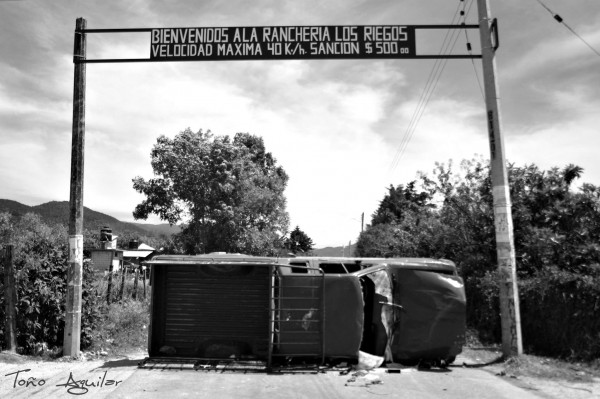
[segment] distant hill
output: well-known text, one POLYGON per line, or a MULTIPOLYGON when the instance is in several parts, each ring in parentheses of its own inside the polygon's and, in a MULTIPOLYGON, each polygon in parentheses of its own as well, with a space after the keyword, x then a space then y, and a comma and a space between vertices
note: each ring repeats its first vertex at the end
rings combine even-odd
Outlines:
POLYGON ((28 206, 15 201, 4 199, 0 199, 0 212, 8 212, 15 215, 22 215, 28 212, 32 208, 28 206))
POLYGON ((313 249, 314 256, 333 257, 343 257, 341 256, 350 257, 354 257, 355 255, 356 244, 351 244, 353 245, 342 247, 344 246, 334 247, 327 247, 320 249, 313 249))
MULTIPOLYGON (((98 212, 84 206, 84 229, 92 231, 98 231, 105 226, 109 226, 115 233, 119 234, 125 231, 129 231, 138 233, 142 235, 157 236, 162 234, 169 235, 179 232, 180 226, 171 226, 167 224, 150 224, 122 222, 111 216, 98 212)), ((4 199, 0 199, 0 212, 8 212, 17 216, 21 216, 29 212, 39 214, 46 223, 51 224, 61 224, 68 225, 69 219, 69 202, 65 201, 54 201, 35 206, 28 206, 15 201, 4 199)))
POLYGON ((171 226, 167 223, 159 224, 132 223, 131 223, 127 224, 133 225, 159 236, 163 234, 169 236, 180 232, 182 228, 178 225, 171 226))

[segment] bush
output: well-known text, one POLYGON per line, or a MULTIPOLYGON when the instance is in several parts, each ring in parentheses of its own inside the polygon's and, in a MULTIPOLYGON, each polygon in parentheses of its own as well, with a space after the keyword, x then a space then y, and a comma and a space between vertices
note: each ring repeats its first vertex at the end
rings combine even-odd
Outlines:
POLYGON ((90 261, 84 259, 83 268, 82 293, 82 306, 81 329, 81 349, 86 349, 92 346, 93 342, 94 333, 101 324, 102 316, 105 311, 105 303, 99 295, 96 289, 97 274, 90 261))
MULTIPOLYGON (((38 215, 28 214, 20 218, 15 218, 7 214, 0 214, 0 246, 13 244, 13 261, 17 291, 17 345, 26 353, 30 353, 34 350, 35 344, 44 342, 50 347, 59 347, 63 345, 65 309, 65 300, 67 289, 66 281, 68 265, 68 236, 64 226, 49 226, 43 223, 38 215)), ((82 315, 82 325, 81 346, 85 348, 91 344, 91 333, 97 326, 99 312, 97 300, 92 290, 93 270, 84 262, 83 272, 82 315)), ((5 320, 4 296, 0 295, 0 320, 5 320)), ((4 321, 0 326, 0 341, 4 347, 4 321)), ((2 266, 0 285, 4 292, 4 270, 2 266)))
POLYGON ((530 352, 539 354, 588 360, 600 358, 600 319, 597 315, 600 308, 600 277, 580 274, 562 270, 553 267, 540 272, 533 278, 524 280, 519 284, 521 305, 521 317, 524 345, 530 352))
MULTIPOLYGON (((600 278, 599 274, 587 275, 558 269, 550 266, 531 277, 519 279, 519 290, 521 323, 524 347, 528 353, 574 359, 589 360, 600 358, 600 318, 596 317, 600 309, 600 278)), ((468 278, 465 283, 468 302, 467 309, 469 326, 478 330, 482 340, 488 342, 499 342, 501 338, 497 273, 493 272, 480 277, 468 278)))
POLYGON ((465 291, 467 299, 467 321, 470 327, 478 331, 480 341, 487 343, 495 343, 501 341, 501 328, 500 319, 499 292, 497 272, 487 272, 481 277, 472 276, 465 279, 465 291))

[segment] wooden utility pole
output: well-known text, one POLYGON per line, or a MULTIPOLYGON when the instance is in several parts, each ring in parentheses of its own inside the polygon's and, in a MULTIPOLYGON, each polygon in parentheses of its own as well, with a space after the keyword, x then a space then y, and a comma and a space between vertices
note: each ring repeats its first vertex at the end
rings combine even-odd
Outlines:
POLYGON ((70 194, 69 241, 69 264, 67 276, 67 291, 65 325, 63 351, 64 356, 78 357, 80 350, 82 294, 83 250, 83 197, 85 118, 85 93, 86 67, 84 61, 86 57, 86 35, 83 31, 86 27, 86 19, 78 18, 76 22, 73 59, 74 67, 73 123, 72 128, 72 144, 70 194))
POLYGON ((490 19, 488 7, 488 0, 478 0, 478 8, 486 105, 491 159, 491 176, 493 192, 494 215, 499 279, 499 287, 503 356, 508 357, 522 354, 522 342, 518 290, 516 272, 516 264, 510 195, 504 148, 504 142, 501 130, 499 98, 495 75, 495 52, 498 47, 497 25, 490 19))
POLYGON ((107 305, 110 305, 111 301, 111 297, 113 280, 113 270, 114 268, 112 260, 112 255, 111 257, 111 262, 109 266, 108 282, 107 291, 107 305))
POLYGON ((364 211, 361 215, 361 234, 364 230, 364 211))
POLYGON ((7 351, 14 353, 17 347, 16 340, 16 314, 17 292, 15 281, 13 258, 13 245, 8 245, 4 251, 4 286, 5 318, 5 342, 7 347, 7 351))
POLYGON ((143 290, 143 298, 145 301, 146 297, 146 269, 145 271, 141 265, 140 266, 141 272, 142 272, 143 290))
POLYGON ((126 272, 127 270, 125 265, 123 264, 121 268, 122 273, 121 278, 120 294, 119 295, 121 301, 123 300, 125 283, 126 283, 126 272))
POLYGON ((136 267, 134 270, 134 282, 132 298, 137 300, 138 279, 139 275, 139 267, 136 267))

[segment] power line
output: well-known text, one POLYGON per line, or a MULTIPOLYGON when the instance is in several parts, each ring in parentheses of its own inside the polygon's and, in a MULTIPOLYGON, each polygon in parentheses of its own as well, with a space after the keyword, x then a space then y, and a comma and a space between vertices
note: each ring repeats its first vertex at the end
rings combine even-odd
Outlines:
POLYGON ((582 37, 578 34, 565 22, 564 21, 562 17, 556 13, 555 13, 545 4, 540 0, 536 1, 551 14, 556 21, 562 24, 577 37, 585 44, 595 53, 599 56, 600 56, 600 52, 597 50, 589 43, 582 37))
MULTIPOLYGON (((393 159, 391 169, 394 170, 398 165, 409 143, 413 136, 419 122, 424 113, 433 93, 439 82, 442 73, 447 63, 447 59, 438 58, 435 62, 419 99, 417 106, 405 131, 403 138, 393 159)), ((449 29, 443 41, 439 55, 443 55, 451 53, 455 46, 461 30, 455 29, 449 29)), ((466 19, 464 3, 464 0, 460 0, 451 23, 455 25, 462 15, 466 19), (463 8, 463 14, 459 15, 462 2, 463 8)), ((474 1, 470 0, 469 11, 474 1)))
MULTIPOLYGON (((431 92, 431 88, 434 80, 440 74, 440 67, 442 64, 441 59, 436 59, 433 67, 429 74, 427 81, 419 99, 417 106, 405 131, 401 142, 392 163, 392 170, 396 168, 408 144, 411 139, 417 124, 417 120, 421 118, 418 116, 424 112, 424 108, 427 103, 431 92)), ((440 52, 440 55, 444 53, 451 30, 448 30, 444 38, 440 52)), ((453 17, 451 24, 454 24, 460 8, 460 4, 459 4, 453 17)))
MULTIPOLYGON (((479 76, 477 68, 475 64, 474 58, 471 58, 471 62, 475 75, 476 80, 482 97, 485 103, 485 95, 481 80, 479 76)), ((468 29, 464 29, 464 32, 466 41, 467 49, 470 55, 472 55, 472 50, 468 33, 468 29)), ((465 12, 465 8, 463 4, 463 10, 461 14, 463 17, 463 23, 467 22, 466 21, 466 16, 470 11, 473 2, 471 2, 467 10, 465 12)))

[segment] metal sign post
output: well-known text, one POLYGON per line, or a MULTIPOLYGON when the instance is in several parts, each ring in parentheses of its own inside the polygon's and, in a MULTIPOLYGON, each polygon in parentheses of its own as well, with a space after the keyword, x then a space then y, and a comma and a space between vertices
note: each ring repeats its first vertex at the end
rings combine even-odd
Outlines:
POLYGON ((499 44, 495 20, 491 22, 488 10, 488 0, 478 0, 478 6, 482 52, 482 59, 490 150, 491 173, 498 268, 503 355, 507 357, 523 354, 522 342, 515 253, 509 184, 504 151, 504 141, 501 130, 500 112, 498 90, 495 75, 495 52, 499 44), (493 34, 495 42, 491 40, 493 34))
POLYGON ((462 25, 307 26, 217 27, 179 28, 91 29, 87 29, 84 18, 77 19, 74 56, 75 70, 71 188, 71 214, 69 228, 69 240, 70 256, 64 354, 74 356, 79 353, 81 302, 83 195, 83 147, 84 139, 85 63, 120 63, 143 62, 264 60, 349 59, 451 59, 482 58, 485 84, 487 114, 490 142, 495 222, 499 272, 502 277, 500 284, 503 344, 503 351, 506 356, 522 353, 518 296, 517 291, 515 257, 510 199, 501 130, 495 75, 494 54, 498 43, 495 23, 490 24, 487 8, 487 0, 478 0, 480 25, 462 25), (150 47, 149 58, 86 59, 85 34, 108 33, 145 33, 149 34, 150 47), (416 32, 420 29, 480 29, 482 54, 419 54, 416 44, 416 32), (492 43, 491 33, 496 35, 496 41, 492 43))

